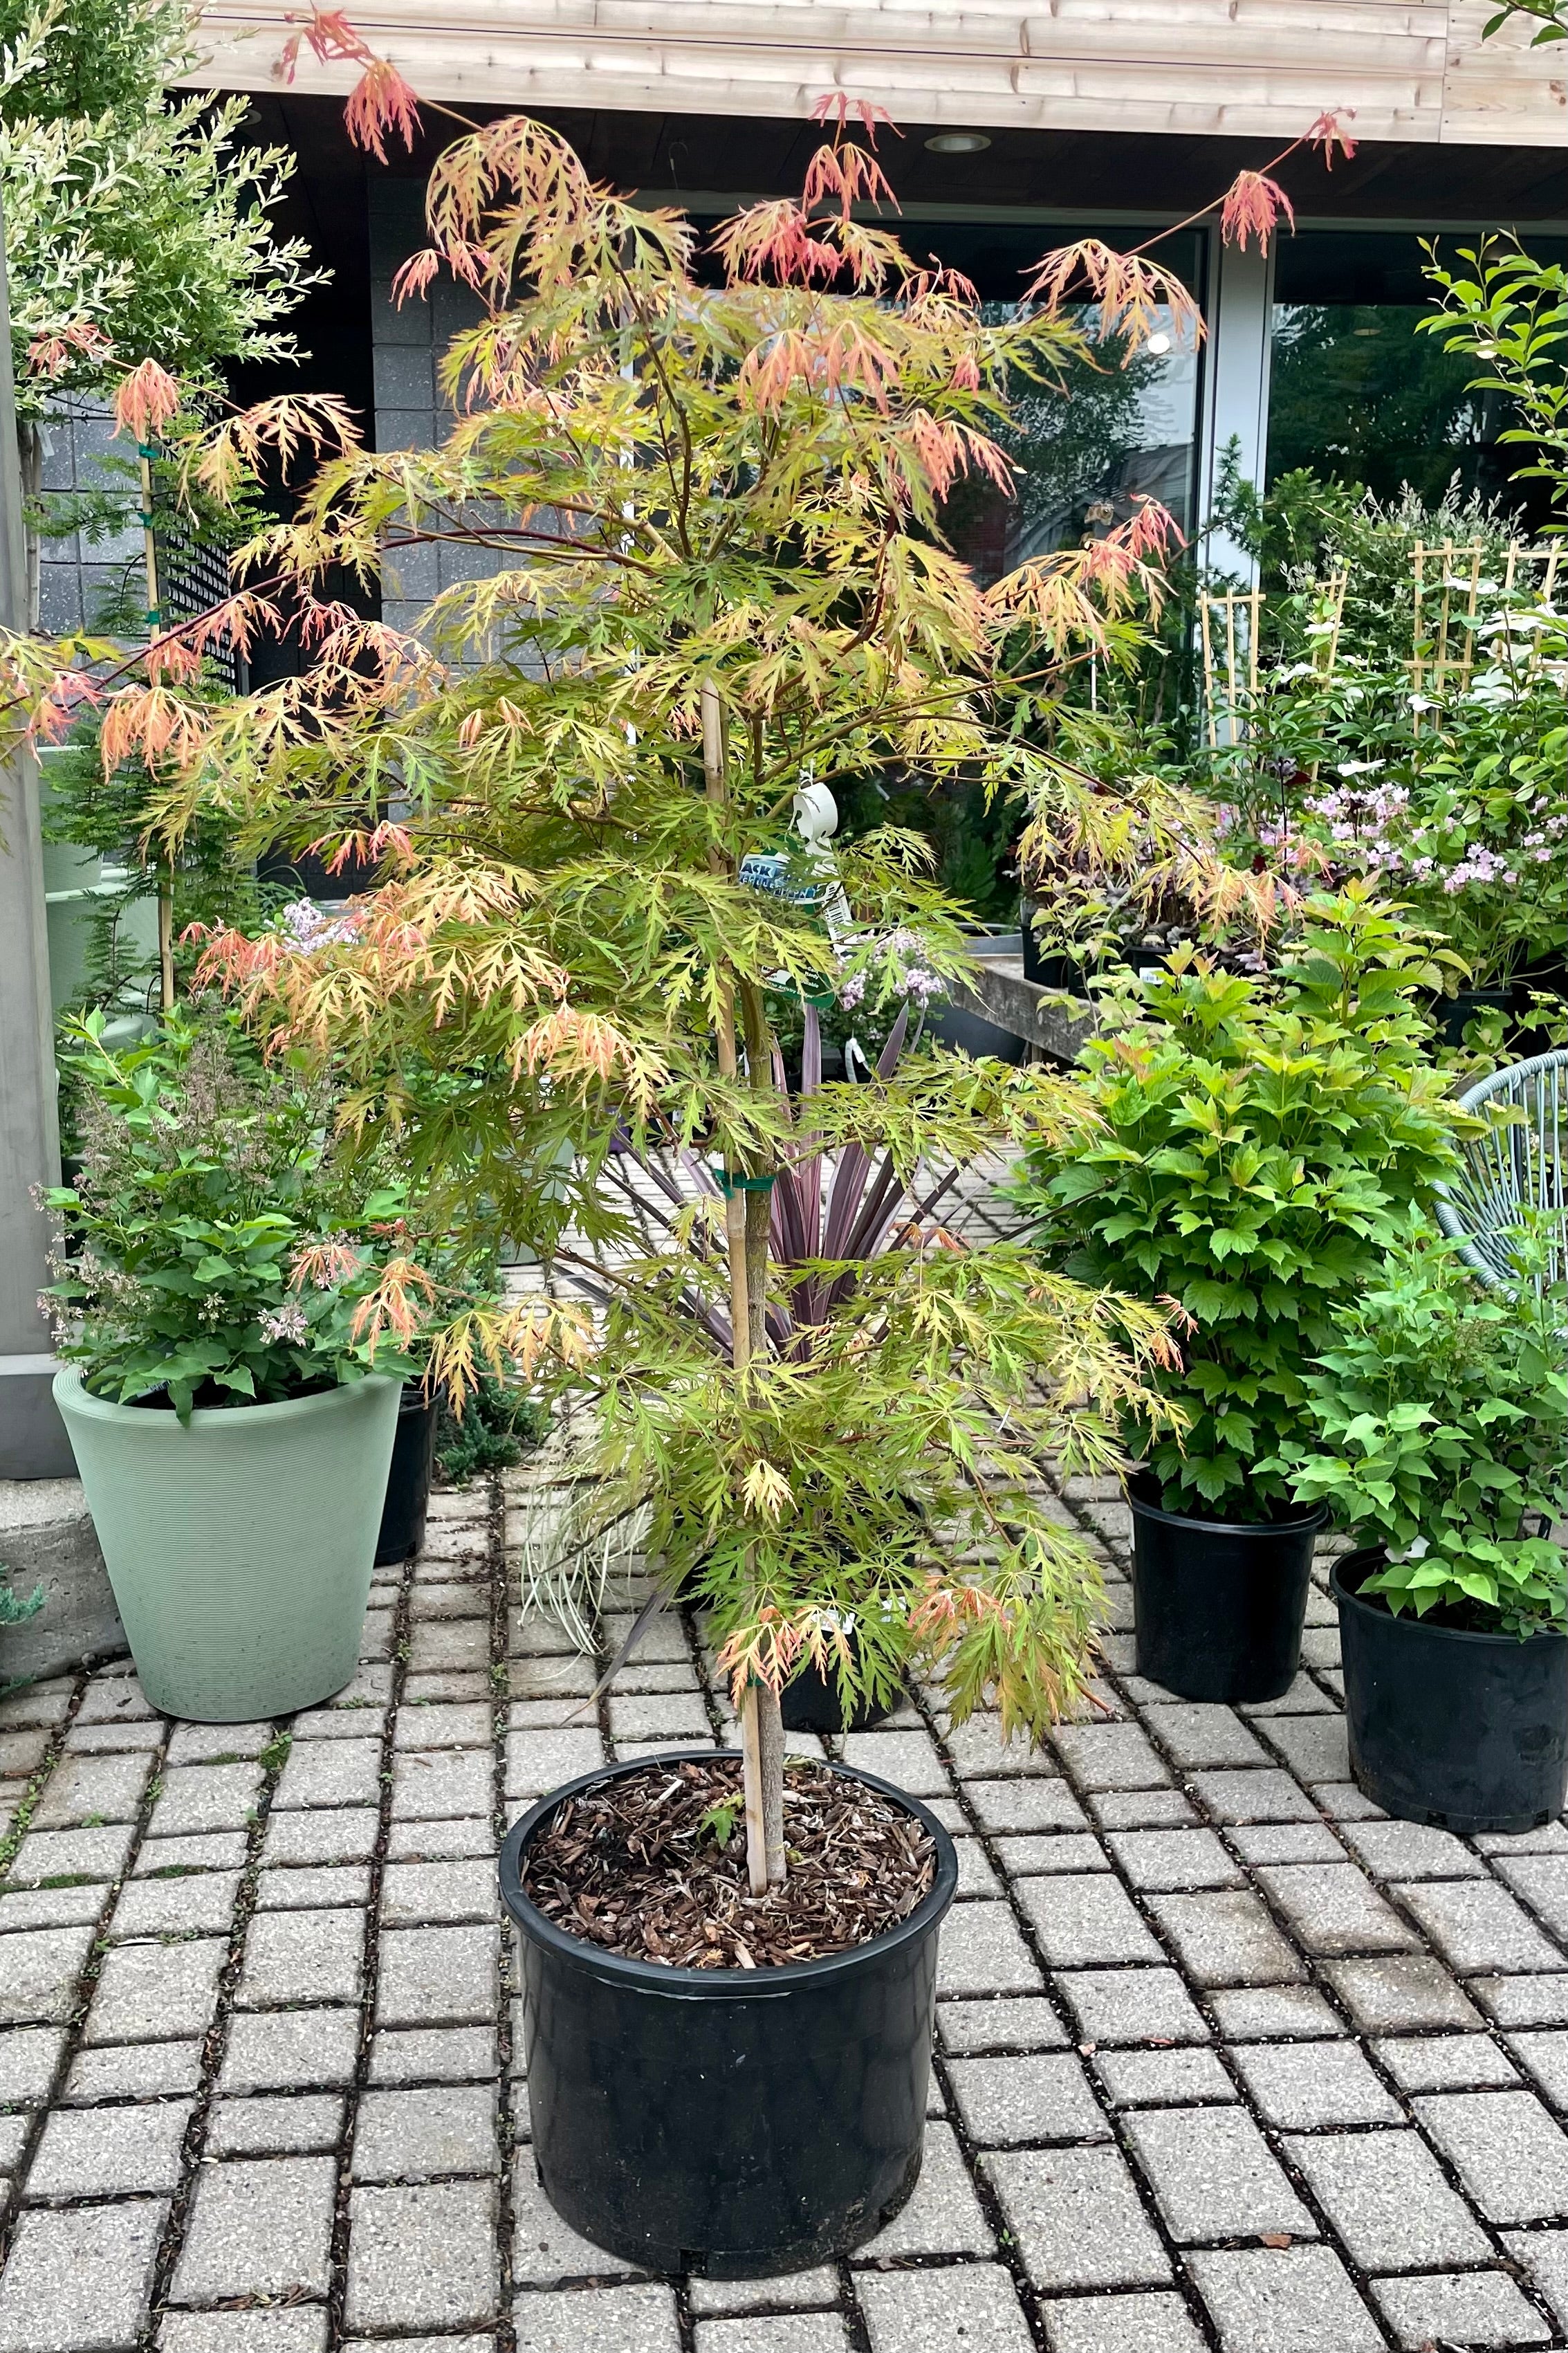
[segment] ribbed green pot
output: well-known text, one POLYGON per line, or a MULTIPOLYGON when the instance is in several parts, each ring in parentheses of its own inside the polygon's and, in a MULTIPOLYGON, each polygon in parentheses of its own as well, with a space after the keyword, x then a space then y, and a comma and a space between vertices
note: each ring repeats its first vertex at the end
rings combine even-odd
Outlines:
POLYGON ((171 1410, 114 1404, 89 1394, 76 1372, 63 1370, 53 1383, 138 1672, 149 1699, 165 1714, 216 1724, 268 1718, 322 1701, 353 1678, 396 1424, 400 1383, 379 1376, 286 1403, 195 1410, 184 1427, 171 1410))

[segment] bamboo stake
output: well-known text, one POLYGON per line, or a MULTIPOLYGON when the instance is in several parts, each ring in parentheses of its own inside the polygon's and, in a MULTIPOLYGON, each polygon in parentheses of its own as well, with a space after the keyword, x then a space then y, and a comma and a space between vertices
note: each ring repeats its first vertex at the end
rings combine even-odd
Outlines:
MULTIPOLYGON (((153 517, 152 460, 154 451, 145 443, 138 444, 147 604, 147 623, 150 638, 156 637, 162 623, 153 517)), ((165 1015, 174 1008, 175 998, 173 949, 173 906, 174 879, 172 857, 166 853, 158 881, 157 927, 161 1011, 165 1015)))
MULTIPOLYGON (((746 1686, 740 1709, 749 1888, 752 1895, 763 1895, 785 1877, 782 1798, 783 1737, 778 1697, 771 1689, 754 1678, 746 1686)), ((748 1208, 752 1197, 767 1207, 765 1196, 751 1197, 727 1186, 724 1199, 732 1335, 731 1360, 738 1385, 742 1381, 752 1356, 753 1313, 748 1270, 748 1208)), ((726 790, 722 712, 717 687, 710 680, 700 691, 705 796, 715 807, 723 805, 726 790)), ((739 1075, 733 993, 725 983, 718 1024, 718 1058, 721 1075, 730 1081, 739 1075)), ((756 1303, 759 1322, 763 1301, 760 1294, 756 1303)), ((714 863, 721 866, 721 852, 714 851, 714 863)))

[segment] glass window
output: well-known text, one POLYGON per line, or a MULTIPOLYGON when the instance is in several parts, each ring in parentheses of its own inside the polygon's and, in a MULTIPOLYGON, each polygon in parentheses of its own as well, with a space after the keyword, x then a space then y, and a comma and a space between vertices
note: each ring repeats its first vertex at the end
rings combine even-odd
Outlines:
MULTIPOLYGON (((1426 256, 1415 232, 1305 231, 1280 241, 1276 268, 1268 452, 1268 480, 1302 466, 1392 499, 1409 482, 1427 504, 1436 504, 1457 474, 1461 491, 1527 503, 1526 486, 1509 487, 1509 478, 1523 455, 1497 438, 1510 418, 1502 396, 1467 390, 1477 364, 1461 353, 1448 353, 1438 336, 1416 332, 1417 322, 1430 312, 1431 290, 1422 274, 1426 256)), ((1563 240, 1530 239, 1531 248, 1554 260, 1568 254, 1563 240)), ((1462 233, 1439 241, 1448 258, 1478 238, 1462 233)))

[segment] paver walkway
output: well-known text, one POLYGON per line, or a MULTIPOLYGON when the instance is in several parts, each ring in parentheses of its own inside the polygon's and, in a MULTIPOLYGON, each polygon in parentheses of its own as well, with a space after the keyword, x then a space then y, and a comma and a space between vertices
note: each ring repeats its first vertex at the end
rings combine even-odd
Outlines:
MULTIPOLYGON (((331 1704, 274 1725, 175 1726, 153 1715, 124 1664, 0 1704, 0 1775, 26 1825, 0 1899, 0 2170, 8 2178, 0 2353, 307 2353, 392 2341, 424 2353, 1354 2353, 1368 2348, 1568 2343, 1568 1833, 1469 1842, 1380 1818, 1348 1782, 1331 1606, 1314 1593, 1303 1677, 1280 1704, 1253 1712, 1176 1704, 1133 1675, 1131 1636, 1109 1636, 1106 1718, 1063 1728, 1046 1756, 1003 1750, 987 1723, 952 1735, 919 1704, 847 1753, 934 1802, 961 1841, 962 1894, 944 1931, 931 2126, 921 2187, 892 2229, 847 2265, 755 2286, 632 2281, 557 2223, 536 2188, 494 1862, 499 1832, 533 1794, 610 1755, 718 1736, 724 1722, 686 1624, 662 1620, 593 1724, 567 1722, 595 1670, 510 1602, 500 1488, 437 1497, 424 1556, 376 1586, 360 1678, 331 1704)), ((1088 1494, 1074 1504, 1110 1548, 1114 1621, 1128 1623, 1121 1505, 1088 1494)))

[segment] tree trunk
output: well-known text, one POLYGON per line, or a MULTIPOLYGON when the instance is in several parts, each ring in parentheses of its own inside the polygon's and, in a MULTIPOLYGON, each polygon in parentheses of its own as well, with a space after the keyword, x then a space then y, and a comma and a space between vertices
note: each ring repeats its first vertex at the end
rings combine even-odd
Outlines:
MULTIPOLYGON (((783 1731, 778 1695, 767 1685, 753 1679, 743 1694, 740 1715, 749 1887, 754 1896, 784 1880, 786 1865, 783 1829, 783 1731)), ((725 1196, 726 1234, 731 1293, 733 1370, 738 1386, 742 1385, 751 1357, 766 1345, 764 1321, 768 1196, 731 1190, 725 1196), (761 1255, 759 1261, 753 1204, 761 1204, 761 1255)), ((721 805, 727 796, 722 711, 717 687, 710 681, 701 690, 702 749, 706 794, 710 802, 721 805)), ((727 989, 718 1025, 717 1050, 721 1074, 730 1080, 739 1075, 734 997, 727 989)), ((751 1005, 745 1007, 751 1058, 755 1063, 751 1005)))
POLYGON ((35 419, 18 419, 17 431, 21 484, 25 520, 26 611, 24 627, 31 634, 38 631, 41 622, 41 539, 34 516, 42 498, 43 446, 41 430, 35 419))

